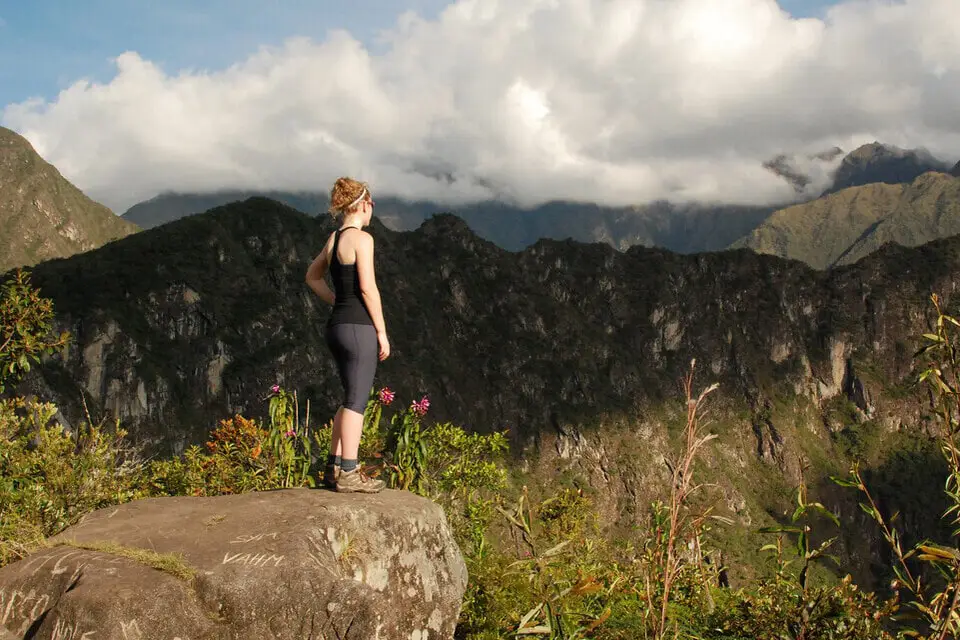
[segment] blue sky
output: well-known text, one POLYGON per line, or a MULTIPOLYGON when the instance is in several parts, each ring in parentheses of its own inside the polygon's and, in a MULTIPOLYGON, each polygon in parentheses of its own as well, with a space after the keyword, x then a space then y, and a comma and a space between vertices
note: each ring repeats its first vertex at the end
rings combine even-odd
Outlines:
MULTIPOLYGON (((0 107, 35 97, 49 99, 81 77, 105 83, 116 73, 111 59, 129 49, 160 65, 169 74, 183 69, 218 70, 240 61, 263 45, 276 45, 295 35, 322 41, 330 29, 345 29, 376 51, 378 31, 392 26, 402 12, 411 10, 426 18, 434 17, 448 2, 439 0, 190 0, 0 0, 0 107)), ((825 0, 780 0, 780 5, 794 16, 819 16, 832 2, 825 0)))
POLYGON ((165 191, 198 192, 232 189, 317 190, 342 174, 369 180, 377 193, 453 204, 501 197, 526 207, 552 200, 588 201, 617 206, 660 200, 778 205, 798 196, 792 186, 762 166, 771 158, 786 154, 797 170, 811 177, 811 193, 829 181, 831 166, 816 155, 835 146, 848 151, 873 140, 905 148, 922 148, 952 164, 960 157, 960 21, 956 20, 957 0, 739 0, 462 0, 454 6, 437 0, 0 0, 0 125, 20 133, 73 184, 118 212, 165 191), (420 21, 398 21, 407 10, 420 15, 420 21))
POLYGON ((38 96, 49 99, 79 78, 108 81, 116 71, 110 59, 129 49, 156 63, 170 74, 182 69, 221 69, 241 60, 262 45, 276 45, 295 35, 322 40, 330 29, 344 29, 374 48, 378 31, 392 25, 403 11, 412 10, 424 17, 432 17, 447 3, 442 0, 376 0, 82 0, 0 0, 0 106, 38 96))

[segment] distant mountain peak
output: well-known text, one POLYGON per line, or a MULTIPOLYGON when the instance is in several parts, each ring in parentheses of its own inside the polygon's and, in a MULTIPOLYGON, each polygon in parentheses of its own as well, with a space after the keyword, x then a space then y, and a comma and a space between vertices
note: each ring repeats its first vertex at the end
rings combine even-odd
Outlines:
POLYGON ((908 184, 924 173, 931 171, 946 171, 948 165, 935 157, 924 149, 902 149, 898 147, 874 141, 857 148, 844 157, 835 173, 833 184, 825 193, 835 192, 846 188, 875 183, 898 184, 908 184))
POLYGON ((768 161, 764 162, 762 166, 790 183, 798 193, 802 192, 810 182, 810 177, 795 169, 789 157, 785 154, 781 154, 768 161))
POLYGON ((136 231, 137 226, 119 218, 106 207, 90 199, 61 175, 57 169, 42 159, 27 139, 12 130, 0 127, 0 273, 19 266, 30 266, 49 259, 64 257, 92 249, 136 231))
POLYGON ((932 164, 941 165, 945 164, 933 156, 930 152, 923 148, 911 149, 905 149, 895 146, 874 141, 874 142, 862 145, 850 153, 847 158, 854 160, 876 161, 889 158, 916 158, 932 164))
POLYGON ((950 172, 950 174, 956 177, 960 177, 960 161, 958 161, 958 162, 953 168, 950 172))
POLYGON ((908 154, 908 151, 892 145, 886 145, 876 141, 859 146, 846 156, 851 159, 862 160, 873 160, 882 157, 902 157, 908 154))

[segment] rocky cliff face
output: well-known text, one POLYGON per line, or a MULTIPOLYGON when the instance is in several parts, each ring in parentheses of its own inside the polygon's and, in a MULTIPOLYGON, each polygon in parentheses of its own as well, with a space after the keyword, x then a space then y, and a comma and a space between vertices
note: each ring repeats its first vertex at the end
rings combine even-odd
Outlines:
POLYGON ((105 207, 91 200, 61 176, 57 170, 39 157, 27 141, 13 131, 0 127, 0 273, 17 266, 32 265, 47 259, 68 256, 100 246, 107 242, 130 234, 138 229, 135 225, 119 218, 105 207))
MULTIPOLYGON (((403 398, 429 392, 432 418, 453 420, 479 431, 510 428, 519 467, 550 479, 560 474, 600 491, 597 501, 610 522, 629 522, 665 483, 677 422, 684 414, 675 383, 695 357, 702 383, 719 381, 714 428, 721 436, 704 472, 721 486, 725 508, 744 525, 769 520, 799 477, 799 455, 817 463, 820 474, 844 472, 851 437, 883 439, 919 425, 923 402, 902 389, 910 383, 915 336, 924 330, 932 290, 951 300, 960 271, 960 239, 948 239, 909 249, 888 245, 854 265, 823 272, 796 262, 743 250, 687 256, 637 246, 621 253, 607 245, 545 240, 514 254, 477 237, 461 220, 449 215, 432 218, 415 231, 397 233, 375 223, 378 274, 394 353, 379 369, 377 383, 393 386, 403 398)), ((20 388, 58 399, 68 420, 77 420, 85 397, 93 409, 117 415, 134 436, 158 450, 175 451, 202 439, 218 418, 236 411, 262 415, 267 387, 277 382, 310 398, 318 420, 327 420, 338 403, 339 385, 322 336, 328 309, 302 284, 305 268, 331 231, 328 224, 264 199, 253 199, 132 236, 90 253, 39 265, 34 280, 55 303, 60 324, 76 338, 65 357, 48 362, 20 388)))

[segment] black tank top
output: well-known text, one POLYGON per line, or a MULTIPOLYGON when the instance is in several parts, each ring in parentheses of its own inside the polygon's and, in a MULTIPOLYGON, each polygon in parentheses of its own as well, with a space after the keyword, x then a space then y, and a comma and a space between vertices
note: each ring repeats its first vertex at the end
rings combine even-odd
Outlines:
POLYGON ((335 303, 328 324, 361 324, 370 325, 374 324, 362 298, 358 272, 356 264, 341 264, 337 252, 341 233, 347 229, 351 229, 356 227, 347 227, 336 232, 331 259, 330 271, 333 283, 335 296, 335 303))

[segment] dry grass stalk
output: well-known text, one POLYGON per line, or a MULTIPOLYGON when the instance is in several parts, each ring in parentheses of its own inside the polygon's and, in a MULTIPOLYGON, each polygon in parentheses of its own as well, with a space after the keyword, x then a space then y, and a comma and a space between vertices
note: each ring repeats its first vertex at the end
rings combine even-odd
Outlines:
POLYGON ((674 465, 669 508, 669 526, 667 534, 667 545, 662 567, 663 592, 661 598, 659 620, 654 629, 656 639, 663 638, 667 627, 667 617, 671 589, 681 569, 681 562, 677 553, 677 540, 692 526, 703 521, 703 515, 692 520, 685 512, 688 498, 705 485, 695 483, 693 477, 693 465, 699 451, 710 441, 716 438, 717 434, 704 434, 704 423, 701 418, 701 410, 708 395, 717 389, 719 385, 715 383, 705 389, 698 395, 694 396, 693 383, 696 360, 694 358, 682 383, 687 409, 684 445, 679 461, 674 465))

